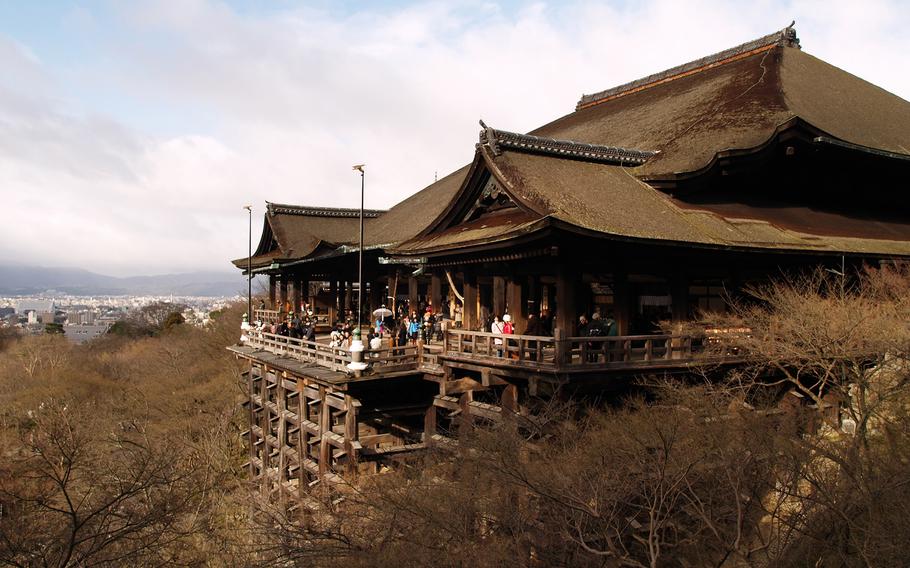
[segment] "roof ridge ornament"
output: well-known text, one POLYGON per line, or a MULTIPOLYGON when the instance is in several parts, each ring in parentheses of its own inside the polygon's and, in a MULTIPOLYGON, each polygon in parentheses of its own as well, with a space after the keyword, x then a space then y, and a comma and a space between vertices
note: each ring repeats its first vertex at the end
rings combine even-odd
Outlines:
MULTIPOLYGON (((276 204, 267 202, 269 215, 273 216, 278 214, 308 216, 325 217, 352 218, 359 218, 360 213, 360 209, 303 206, 284 204, 276 204)), ((364 209, 364 218, 374 218, 378 217, 386 212, 386 210, 364 209)))
POLYGON ((704 69, 711 68, 749 56, 778 46, 802 49, 795 28, 795 19, 790 25, 776 32, 722 51, 606 90, 592 94, 583 94, 577 104, 576 111, 639 91, 654 85, 670 81, 680 77, 686 76, 704 69))
POLYGON ((564 158, 603 163, 622 165, 641 165, 659 152, 647 151, 549 138, 494 129, 488 126, 481 120, 480 124, 483 129, 480 133, 478 146, 487 146, 494 156, 500 155, 503 148, 523 152, 550 155, 564 158))

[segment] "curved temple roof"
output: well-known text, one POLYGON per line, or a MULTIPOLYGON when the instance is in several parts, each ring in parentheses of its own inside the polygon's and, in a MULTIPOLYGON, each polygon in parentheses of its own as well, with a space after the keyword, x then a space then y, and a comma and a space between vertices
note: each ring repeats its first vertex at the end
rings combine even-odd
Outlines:
MULTIPOLYGON (((815 143, 869 153, 904 163, 910 152, 910 103, 878 87, 801 51, 793 25, 768 36, 615 88, 582 97, 575 111, 525 135, 483 126, 474 162, 416 193, 386 212, 371 211, 366 222, 366 246, 408 255, 462 246, 488 239, 501 240, 554 224, 611 237, 709 246, 910 256, 910 224, 890 226, 887 239, 824 235, 784 228, 766 215, 748 219, 749 207, 701 209, 681 204, 648 184, 703 172, 721 156, 763 148, 790 125, 800 123, 816 134, 815 143), (505 213, 491 226, 466 221, 457 231, 437 225, 456 199, 468 199, 467 192, 478 191, 479 171, 489 171, 525 213, 505 213)), ((324 255, 325 247, 355 244, 357 231, 352 211, 271 204, 267 222, 284 259, 324 255)))

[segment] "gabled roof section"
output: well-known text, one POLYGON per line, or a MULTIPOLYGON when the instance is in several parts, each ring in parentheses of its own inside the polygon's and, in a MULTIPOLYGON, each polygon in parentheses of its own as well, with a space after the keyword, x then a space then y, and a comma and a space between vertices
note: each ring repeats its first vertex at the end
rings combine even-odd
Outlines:
POLYGON ((641 165, 658 152, 639 150, 549 138, 494 129, 487 126, 481 119, 480 124, 483 129, 480 133, 479 146, 487 145, 494 155, 499 155, 502 148, 525 152, 548 155, 594 162, 621 165, 641 165))
POLYGON ((799 48, 793 28, 789 28, 720 53, 600 94, 577 110, 529 133, 539 137, 571 140, 581 143, 646 149, 660 152, 635 169, 636 175, 656 179, 697 171, 709 165, 719 153, 756 148, 767 142, 784 125, 797 118, 824 135, 849 143, 898 154, 910 154, 910 103, 882 89, 806 53, 799 48))
POLYGON ((755 54, 764 52, 776 46, 782 46, 799 48, 799 43, 794 26, 795 21, 784 29, 740 45, 622 85, 593 94, 583 95, 576 106, 576 111, 586 108, 635 92, 643 90, 656 85, 664 83, 707 69, 735 61, 755 54))

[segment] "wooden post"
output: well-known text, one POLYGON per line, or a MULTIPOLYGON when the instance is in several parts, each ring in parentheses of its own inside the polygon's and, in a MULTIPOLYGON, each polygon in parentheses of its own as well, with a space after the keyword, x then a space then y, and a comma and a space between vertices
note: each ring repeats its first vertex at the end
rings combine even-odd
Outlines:
POLYGON ((467 330, 474 330, 478 325, 478 290, 476 280, 476 276, 470 271, 466 270, 464 274, 464 287, 463 328, 467 330))
POLYGON ((423 441, 428 444, 431 440, 433 435, 437 434, 437 413, 435 405, 431 403, 425 412, 424 423, 423 441))
POLYGON ((507 283, 506 290, 506 301, 508 312, 512 319, 513 326, 515 327, 517 333, 523 333, 527 326, 527 306, 523 303, 521 282, 511 278, 507 283))
POLYGON ((289 280, 286 275, 282 275, 280 282, 279 293, 279 297, 280 305, 278 309, 280 311, 286 311, 288 300, 288 294, 289 280))
POLYGON ((540 297, 539 299, 540 289, 537 275, 532 275, 528 277, 528 287, 527 310, 527 314, 533 313, 538 317, 540 313, 540 297))
POLYGON ((327 433, 331 431, 331 413, 330 408, 327 403, 327 392, 325 387, 319 386, 320 404, 319 429, 320 438, 318 471, 321 478, 329 471, 330 451, 329 439, 327 433))
POLYGON ((505 278, 498 276, 493 276, 493 314, 501 319, 505 311, 506 301, 505 282, 505 278))
POLYGON ((295 279, 292 283, 292 311, 296 312, 300 311, 301 307, 301 303, 303 298, 302 291, 302 281, 299 279, 295 279))
MULTIPOLYGON (((333 278, 330 282, 330 294, 332 303, 333 313, 335 314, 335 318, 337 318, 337 313, 339 309, 338 284, 337 280, 333 278)), ((334 324, 334 321, 330 321, 330 324, 334 324)))
POLYGON ((685 273, 680 271, 674 273, 670 278, 672 302, 672 317, 675 322, 685 322, 688 318, 688 280, 685 273))
POLYGON ((554 323, 554 333, 557 328, 562 331, 564 337, 570 337, 574 335, 574 331, 576 316, 576 311, 575 294, 576 284, 579 274, 574 271, 569 269, 566 265, 561 264, 557 267, 556 284, 556 319, 554 323))
POLYGON ((630 327, 632 304, 632 299, 630 296, 630 290, 627 272, 619 270, 614 272, 613 277, 614 303, 614 318, 616 322, 618 331, 618 335, 629 335, 630 327))
POLYGON ((344 308, 345 316, 351 308, 352 304, 353 286, 352 282, 345 282, 344 308))
POLYGON ((348 463, 348 471, 352 474, 356 473, 358 457, 356 449, 354 447, 354 442, 358 441, 359 437, 356 408, 353 398, 349 395, 344 396, 346 412, 345 415, 345 451, 347 455, 348 463))
POLYGON ((409 311, 414 312, 418 310, 418 282, 417 278, 413 276, 408 276, 408 291, 409 307, 409 311))
POLYGON ((277 309, 276 301, 277 279, 276 275, 272 274, 273 275, 269 275, 269 309, 273 310, 277 309))
POLYGON ((441 277, 436 273, 431 274, 430 291, 430 302, 432 305, 434 312, 443 312, 441 289, 441 277))
POLYGON ((569 362, 568 360, 571 355, 571 353, 568 348, 568 342, 566 339, 566 335, 563 329, 557 327, 554 329, 555 351, 555 361, 557 368, 563 364, 569 362))

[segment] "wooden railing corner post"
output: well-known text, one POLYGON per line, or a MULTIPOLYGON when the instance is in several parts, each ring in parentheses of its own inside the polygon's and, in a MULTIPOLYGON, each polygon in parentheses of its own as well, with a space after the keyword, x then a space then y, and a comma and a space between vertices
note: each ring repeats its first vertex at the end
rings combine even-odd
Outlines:
POLYGON ((566 359, 568 354, 566 348, 567 346, 564 331, 558 328, 554 330, 555 354, 555 363, 558 369, 563 363, 567 362, 566 359))

